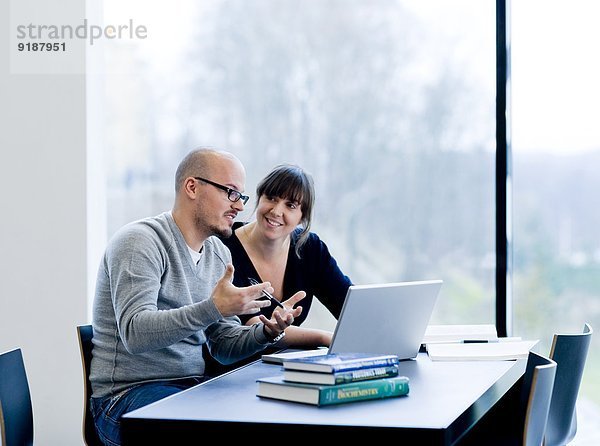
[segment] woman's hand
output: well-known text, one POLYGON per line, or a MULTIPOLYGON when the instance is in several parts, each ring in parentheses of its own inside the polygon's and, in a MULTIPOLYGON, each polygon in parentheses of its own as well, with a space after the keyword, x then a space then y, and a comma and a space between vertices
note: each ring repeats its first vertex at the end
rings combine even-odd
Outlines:
POLYGON ((294 308, 293 307, 307 295, 304 291, 299 291, 290 298, 283 302, 283 308, 277 307, 273 312, 271 319, 267 319, 263 314, 259 315, 260 321, 265 325, 265 333, 272 338, 276 337, 288 327, 293 324, 295 318, 299 316, 303 310, 301 306, 294 308))

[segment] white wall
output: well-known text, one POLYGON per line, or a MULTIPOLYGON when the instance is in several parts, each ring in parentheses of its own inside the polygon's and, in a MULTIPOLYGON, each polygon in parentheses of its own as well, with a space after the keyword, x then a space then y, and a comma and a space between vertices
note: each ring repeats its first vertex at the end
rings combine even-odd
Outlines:
MULTIPOLYGON (((33 401, 35 444, 40 445, 83 445, 81 430, 83 389, 75 325, 88 322, 86 248, 86 119, 85 78, 83 74, 12 74, 9 55, 10 35, 14 33, 9 24, 11 3, 3 0, 0 4, 0 329, 0 351, 22 347, 33 401)), ((85 12, 85 3, 78 0, 49 1, 28 1, 42 22, 45 16, 56 17, 56 11, 83 19, 85 12)), ((85 65, 84 51, 73 47, 70 56, 83 69, 85 65)))

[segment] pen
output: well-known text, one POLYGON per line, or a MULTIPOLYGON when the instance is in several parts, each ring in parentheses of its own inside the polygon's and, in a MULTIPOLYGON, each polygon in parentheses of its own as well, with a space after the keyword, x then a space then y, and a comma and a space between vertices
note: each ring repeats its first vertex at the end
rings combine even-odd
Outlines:
MULTIPOLYGON (((263 295, 269 299, 271 300, 271 302, 283 309, 284 307, 276 298, 266 291, 262 290, 263 295)), ((259 283, 258 281, 254 279, 249 277, 248 279, 252 285, 258 285, 259 283)))

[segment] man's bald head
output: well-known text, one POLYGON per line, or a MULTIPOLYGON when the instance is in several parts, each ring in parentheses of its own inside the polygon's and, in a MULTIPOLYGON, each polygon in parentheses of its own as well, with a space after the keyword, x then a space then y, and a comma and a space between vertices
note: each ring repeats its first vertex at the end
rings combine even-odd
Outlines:
POLYGON ((227 160, 237 162, 241 165, 239 159, 232 154, 226 151, 209 148, 200 148, 191 151, 180 163, 177 169, 175 179, 175 190, 177 194, 182 186, 186 178, 193 176, 198 176, 208 178, 212 177, 213 169, 217 168, 223 161, 227 160))

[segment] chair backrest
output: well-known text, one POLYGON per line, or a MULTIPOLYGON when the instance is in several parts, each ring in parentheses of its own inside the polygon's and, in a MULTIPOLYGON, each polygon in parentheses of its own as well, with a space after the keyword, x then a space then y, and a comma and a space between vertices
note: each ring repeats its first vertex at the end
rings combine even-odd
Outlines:
POLYGON ((590 325, 586 323, 582 333, 572 334, 554 334, 550 356, 557 364, 557 369, 545 437, 545 446, 565 445, 573 440, 577 430, 576 403, 593 331, 590 325))
POLYGON ((93 337, 93 330, 92 325, 79 325, 77 329, 82 365, 84 384, 84 402, 83 425, 83 434, 84 440, 87 446, 102 446, 103 443, 100 440, 96 431, 94 421, 90 409, 90 399, 92 392, 91 383, 89 377, 92 355, 92 351, 93 345, 92 341, 93 337))
POLYGON ((556 370, 556 363, 552 360, 536 353, 530 352, 528 357, 527 366, 523 379, 522 396, 522 408, 524 415, 524 422, 522 442, 523 446, 538 446, 542 445, 547 421, 556 370))
POLYGON ((33 444, 33 417, 29 386, 27 378, 21 348, 13 350, 0 354, 0 438, 2 446, 20 446, 33 444))

